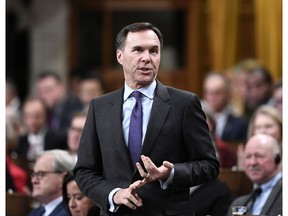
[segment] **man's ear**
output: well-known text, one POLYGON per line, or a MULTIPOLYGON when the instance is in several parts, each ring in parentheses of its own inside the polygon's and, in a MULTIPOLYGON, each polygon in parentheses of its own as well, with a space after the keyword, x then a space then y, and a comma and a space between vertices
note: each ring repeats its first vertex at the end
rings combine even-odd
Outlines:
POLYGON ((118 63, 122 65, 122 51, 121 50, 117 50, 116 53, 116 55, 118 63))

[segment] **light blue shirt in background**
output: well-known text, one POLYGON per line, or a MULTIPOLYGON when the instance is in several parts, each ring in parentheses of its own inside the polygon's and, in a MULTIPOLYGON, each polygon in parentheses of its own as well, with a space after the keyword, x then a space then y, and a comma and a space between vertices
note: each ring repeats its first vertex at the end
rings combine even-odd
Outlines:
POLYGON ((261 212, 268 198, 271 193, 273 188, 275 185, 279 180, 282 176, 281 172, 280 174, 279 172, 278 174, 274 176, 271 180, 264 184, 257 186, 258 185, 254 185, 254 189, 260 186, 262 190, 262 192, 256 199, 253 206, 252 213, 256 215, 260 215, 261 212))

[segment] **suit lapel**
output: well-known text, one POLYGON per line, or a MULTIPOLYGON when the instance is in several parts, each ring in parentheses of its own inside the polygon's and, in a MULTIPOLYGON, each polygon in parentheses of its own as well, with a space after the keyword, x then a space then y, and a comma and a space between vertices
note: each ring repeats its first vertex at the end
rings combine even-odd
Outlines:
POLYGON ((122 114, 123 98, 123 94, 124 88, 120 88, 122 89, 117 90, 114 95, 110 101, 111 108, 111 112, 109 116, 108 117, 110 122, 112 122, 113 132, 111 136, 115 137, 115 141, 117 148, 121 155, 123 160, 127 165, 127 167, 130 167, 132 173, 132 166, 130 161, 130 157, 125 141, 123 133, 122 124, 122 114))
POLYGON ((153 146, 155 141, 163 126, 165 122, 165 120, 170 109, 170 105, 166 103, 169 98, 169 94, 166 87, 158 81, 157 84, 156 90, 150 117, 143 145, 142 154, 147 155, 148 155, 153 146))
MULTIPOLYGON (((64 209, 64 205, 62 201, 59 205, 58 203, 58 206, 51 212, 49 216, 57 216, 58 215, 60 211, 64 209)), ((66 213, 65 215, 67 215, 66 213)))
POLYGON ((263 210, 262 208, 261 214, 267 214, 271 208, 271 207, 274 203, 282 189, 282 177, 276 184, 272 190, 271 193, 268 198, 264 205, 263 210))

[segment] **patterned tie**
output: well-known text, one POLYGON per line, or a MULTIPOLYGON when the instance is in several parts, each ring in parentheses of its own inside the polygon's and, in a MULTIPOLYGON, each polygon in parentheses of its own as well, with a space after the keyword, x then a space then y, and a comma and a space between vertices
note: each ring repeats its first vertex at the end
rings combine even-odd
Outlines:
POLYGON ((254 203, 256 199, 262 192, 262 191, 261 187, 257 187, 256 190, 255 188, 251 196, 250 200, 247 205, 247 212, 248 214, 252 214, 253 213, 253 209, 254 203))
POLYGON ((137 161, 139 160, 141 152, 142 146, 142 112, 141 93, 138 91, 133 91, 131 95, 136 98, 136 102, 131 114, 130 121, 129 131, 128 146, 129 151, 133 167, 134 167, 137 161))

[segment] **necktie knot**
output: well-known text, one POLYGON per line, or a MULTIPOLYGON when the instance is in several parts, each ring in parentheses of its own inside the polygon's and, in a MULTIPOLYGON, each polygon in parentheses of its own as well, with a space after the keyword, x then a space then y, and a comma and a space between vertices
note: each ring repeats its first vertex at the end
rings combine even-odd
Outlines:
POLYGON ((137 100, 135 101, 139 101, 137 102, 141 101, 141 92, 137 91, 134 91, 130 94, 137 100))
POLYGON ((42 205, 39 210, 39 214, 37 215, 42 216, 45 212, 45 207, 42 205))
POLYGON ((253 200, 255 200, 262 192, 262 191, 261 187, 257 187, 253 192, 253 200))

